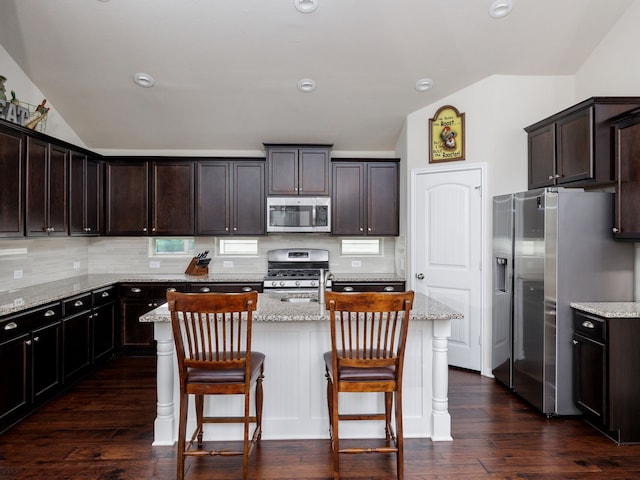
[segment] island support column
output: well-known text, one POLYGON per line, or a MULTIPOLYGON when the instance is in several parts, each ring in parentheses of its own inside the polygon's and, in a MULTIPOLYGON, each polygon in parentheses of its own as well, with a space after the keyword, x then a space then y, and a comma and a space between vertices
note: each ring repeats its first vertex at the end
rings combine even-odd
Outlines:
POLYGON ((175 409, 174 396, 174 345, 171 324, 170 322, 154 322, 154 337, 156 341, 157 355, 157 414, 154 423, 154 440, 152 445, 157 446, 172 446, 175 442, 175 417, 174 413, 175 409))
POLYGON ((451 433, 451 419, 448 409, 448 338, 451 334, 451 320, 433 320, 432 368, 433 382, 432 386, 433 390, 432 409, 432 427, 433 425, 432 438, 433 441, 449 441, 453 440, 451 433))

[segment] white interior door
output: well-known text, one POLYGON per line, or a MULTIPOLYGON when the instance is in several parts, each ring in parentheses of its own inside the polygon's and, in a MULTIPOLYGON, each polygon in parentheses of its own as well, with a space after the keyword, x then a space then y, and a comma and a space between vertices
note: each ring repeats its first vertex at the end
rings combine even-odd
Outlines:
POLYGON ((448 355, 450 365, 480 371, 482 364, 481 334, 482 328, 482 273, 481 269, 482 245, 482 172, 479 167, 446 171, 427 172, 416 174, 413 198, 414 220, 414 260, 413 271, 416 277, 414 281, 415 289, 464 314, 464 319, 452 320, 452 332, 449 340, 448 355))

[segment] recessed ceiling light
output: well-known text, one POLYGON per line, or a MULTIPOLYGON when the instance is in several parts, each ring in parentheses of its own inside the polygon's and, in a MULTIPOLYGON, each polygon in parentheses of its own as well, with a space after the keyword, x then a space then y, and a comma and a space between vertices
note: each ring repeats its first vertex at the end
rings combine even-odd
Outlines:
POLYGON ((298 82, 297 87, 300 91, 304 93, 308 93, 314 91, 316 88, 316 83, 314 80, 310 79, 303 79, 298 82))
POLYGON ((154 78, 150 75, 145 73, 136 73, 133 77, 134 82, 139 86, 143 87, 144 88, 149 88, 154 86, 155 82, 154 78))
POLYGON ((433 86, 433 80, 432 80, 428 78, 425 78, 418 80, 415 85, 415 89, 420 92, 423 92, 428 90, 432 88, 433 86))
POLYGON ((299 12, 304 13, 310 13, 316 10, 318 5, 318 0, 294 0, 295 7, 299 12))
POLYGON ((489 9, 489 15, 493 18, 502 18, 508 15, 512 11, 513 5, 512 0, 494 0, 489 9))

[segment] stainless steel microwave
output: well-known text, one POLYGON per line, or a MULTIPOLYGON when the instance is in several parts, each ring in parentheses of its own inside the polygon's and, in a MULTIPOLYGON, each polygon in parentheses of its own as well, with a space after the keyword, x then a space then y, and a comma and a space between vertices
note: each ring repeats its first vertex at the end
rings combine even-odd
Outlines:
POLYGON ((331 232, 331 218, 330 197, 299 197, 267 197, 267 232, 331 232))

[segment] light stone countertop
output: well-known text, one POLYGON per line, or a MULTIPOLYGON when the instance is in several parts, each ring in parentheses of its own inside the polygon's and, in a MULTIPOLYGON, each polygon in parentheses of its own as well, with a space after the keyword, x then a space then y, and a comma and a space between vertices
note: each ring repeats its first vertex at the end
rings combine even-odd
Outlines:
MULTIPOLYGON (((197 276, 181 274, 96 274, 86 275, 59 280, 22 288, 0 291, 0 317, 17 313, 26 310, 116 284, 128 282, 132 283, 141 282, 147 283, 158 282, 173 282, 177 283, 186 282, 192 283, 199 282, 262 282, 264 278, 264 273, 257 274, 243 273, 233 274, 211 273, 207 275, 197 276)), ((390 274, 378 273, 380 274, 334 274, 335 279, 342 281, 402 281, 406 279, 390 274)))
MULTIPOLYGON (((254 321, 261 322, 283 322, 316 321, 328 320, 328 312, 316 302, 289 302, 281 301, 281 297, 288 294, 265 293, 259 295, 257 309, 253 315, 254 321)), ((413 308, 411 312, 411 320, 443 320, 464 318, 462 314, 422 294, 416 293, 413 308)), ((170 315, 166 303, 140 317, 140 322, 170 322, 170 315)))
POLYGON ((583 312, 592 314, 607 318, 640 318, 640 302, 573 302, 569 305, 575 309, 583 312))
POLYGON ((213 274, 198 276, 179 274, 173 275, 119 274, 98 274, 80 276, 36 285, 8 291, 0 292, 0 316, 8 315, 88 292, 119 283, 129 282, 133 283, 138 282, 150 283, 157 282, 173 282, 177 283, 184 282, 262 282, 264 275, 246 274, 213 274))

